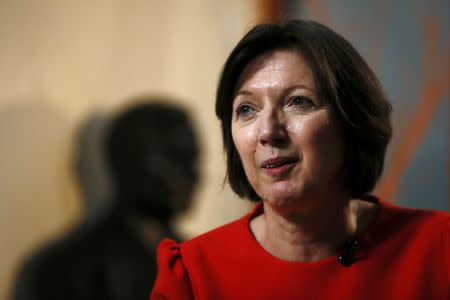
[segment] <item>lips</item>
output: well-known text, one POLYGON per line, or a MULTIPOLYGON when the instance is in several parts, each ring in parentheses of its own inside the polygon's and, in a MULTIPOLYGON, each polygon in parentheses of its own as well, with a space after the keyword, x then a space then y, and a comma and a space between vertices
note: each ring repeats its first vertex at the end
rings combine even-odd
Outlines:
POLYGON ((278 176, 287 174, 290 170, 294 167, 298 160, 298 158, 294 157, 276 157, 278 158, 274 158, 266 160, 261 164, 261 166, 267 174, 271 175, 272 176, 278 176))
POLYGON ((279 167, 283 165, 293 163, 298 161, 298 159, 293 157, 276 157, 278 158, 269 159, 264 161, 261 166, 264 168, 274 168, 279 167))

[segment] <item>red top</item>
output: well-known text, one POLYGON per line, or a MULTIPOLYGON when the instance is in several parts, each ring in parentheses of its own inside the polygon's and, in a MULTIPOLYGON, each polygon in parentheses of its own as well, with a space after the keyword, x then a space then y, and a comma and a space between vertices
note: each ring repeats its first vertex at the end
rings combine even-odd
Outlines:
POLYGON ((339 263, 336 256, 331 256, 316 262, 304 263, 284 261, 271 255, 256 241, 249 227, 250 220, 262 212, 262 205, 258 205, 253 211, 240 219, 180 244, 168 239, 161 242, 158 251, 158 263, 159 273, 150 299, 321 299, 442 299, 449 300, 450 276, 450 254, 449 241, 450 213, 401 208, 379 200, 380 209, 375 219, 366 231, 357 238, 357 261, 347 268, 339 263))

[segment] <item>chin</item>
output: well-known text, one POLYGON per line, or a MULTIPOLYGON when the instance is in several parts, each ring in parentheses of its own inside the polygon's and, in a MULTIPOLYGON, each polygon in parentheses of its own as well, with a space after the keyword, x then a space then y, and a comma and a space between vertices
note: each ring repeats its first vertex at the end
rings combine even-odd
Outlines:
POLYGON ((292 208, 301 206, 305 206, 306 203, 302 203, 304 199, 309 197, 305 197, 306 193, 305 185, 298 183, 292 186, 292 183, 286 182, 277 182, 271 186, 270 190, 263 194, 267 196, 263 198, 265 203, 273 207, 283 208, 292 208))
POLYGON ((304 212, 308 210, 306 203, 302 203, 302 199, 298 197, 294 197, 293 195, 287 195, 283 197, 274 198, 270 198, 264 201, 265 205, 270 206, 272 210, 277 211, 283 215, 287 215, 294 214, 300 212, 304 212))
POLYGON ((292 206, 292 204, 296 202, 296 199, 293 197, 280 197, 276 198, 270 197, 265 199, 264 198, 264 202, 269 205, 273 207, 285 207, 292 206))
POLYGON ((301 198, 298 193, 271 193, 273 194, 269 196, 264 198, 266 203, 272 206, 280 207, 291 206, 291 205, 299 202, 301 198))

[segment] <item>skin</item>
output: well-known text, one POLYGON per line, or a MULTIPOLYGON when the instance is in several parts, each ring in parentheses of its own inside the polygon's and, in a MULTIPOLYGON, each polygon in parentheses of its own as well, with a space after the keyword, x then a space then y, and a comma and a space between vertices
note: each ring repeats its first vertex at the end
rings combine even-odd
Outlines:
POLYGON ((241 159, 245 172, 250 183, 263 200, 264 213, 252 220, 250 226, 255 237, 262 246, 274 256, 291 261, 314 261, 336 253, 342 241, 347 237, 365 226, 358 217, 367 213, 370 205, 360 200, 350 199, 343 183, 343 163, 345 147, 338 122, 332 114, 330 105, 320 97, 312 71, 298 51, 290 49, 272 51, 255 59, 242 72, 233 104, 232 133, 233 141, 241 159))

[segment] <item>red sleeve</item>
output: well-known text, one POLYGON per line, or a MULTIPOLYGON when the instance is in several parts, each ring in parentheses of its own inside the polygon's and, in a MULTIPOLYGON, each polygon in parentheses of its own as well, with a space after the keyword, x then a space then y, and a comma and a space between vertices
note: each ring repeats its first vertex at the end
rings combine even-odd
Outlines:
POLYGON ((158 274, 150 297, 151 300, 173 299, 180 300, 193 300, 193 295, 192 290, 187 272, 183 264, 181 257, 179 244, 172 240, 168 239, 165 239, 158 245, 157 256, 158 274))

